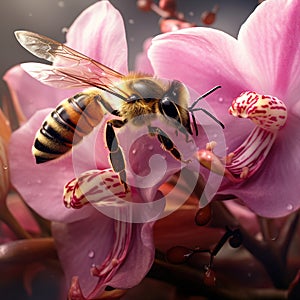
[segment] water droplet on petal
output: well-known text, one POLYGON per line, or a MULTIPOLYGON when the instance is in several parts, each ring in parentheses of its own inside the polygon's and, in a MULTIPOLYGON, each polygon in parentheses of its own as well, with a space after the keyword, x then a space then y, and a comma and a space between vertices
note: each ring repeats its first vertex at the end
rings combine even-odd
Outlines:
POLYGON ((154 146, 153 145, 149 145, 148 148, 148 150, 152 151, 154 148, 154 146))
POLYGON ((225 100, 224 99, 223 97, 219 97, 218 101, 221 103, 225 100))
POLYGON ((292 204, 288 204, 286 207, 286 208, 288 211, 292 211, 294 207, 292 204))
POLYGON ((135 149, 133 149, 132 152, 132 154, 136 154, 137 150, 135 149))
POLYGON ((8 166, 7 165, 3 165, 3 169, 6 170, 8 169, 8 166))
POLYGON ((90 258, 94 258, 95 254, 95 253, 92 249, 88 254, 89 259, 90 258))

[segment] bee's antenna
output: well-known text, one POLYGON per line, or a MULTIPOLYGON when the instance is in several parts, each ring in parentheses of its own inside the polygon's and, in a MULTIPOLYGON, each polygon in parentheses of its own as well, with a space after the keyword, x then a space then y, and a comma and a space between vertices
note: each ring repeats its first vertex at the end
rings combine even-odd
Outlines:
POLYGON ((195 101, 189 108, 189 110, 193 110, 193 109, 197 104, 198 102, 206 97, 210 94, 214 92, 216 90, 220 88, 221 88, 220 84, 219 86, 216 86, 202 95, 197 99, 195 101))
MULTIPOLYGON (((200 108, 196 108, 194 109, 191 111, 189 111, 193 114, 191 115, 194 116, 193 113, 195 111, 202 111, 210 117, 224 129, 225 128, 224 124, 220 121, 213 115, 208 111, 206 109, 200 108)), ((194 121, 194 118, 193 119, 194 121)))
POLYGON ((198 98, 195 101, 188 109, 190 113, 191 113, 195 131, 196 137, 198 134, 198 129, 196 124, 196 120, 194 114, 195 111, 202 111, 210 117, 224 129, 225 128, 224 124, 220 121, 213 115, 210 112, 203 108, 194 108, 197 104, 198 102, 212 93, 216 90, 220 88, 221 88, 220 84, 219 86, 216 86, 202 95, 198 98))

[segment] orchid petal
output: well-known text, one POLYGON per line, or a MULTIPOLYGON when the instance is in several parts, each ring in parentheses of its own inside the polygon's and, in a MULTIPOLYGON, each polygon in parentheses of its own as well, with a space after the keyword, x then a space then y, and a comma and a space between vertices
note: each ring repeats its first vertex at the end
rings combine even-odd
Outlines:
POLYGON ((84 295, 97 295, 103 292, 106 285, 112 286, 116 288, 129 288, 139 283, 141 279, 145 276, 153 261, 154 250, 152 236, 152 223, 142 224, 133 224, 132 238, 130 242, 130 251, 123 254, 127 257, 119 267, 118 270, 111 279, 105 278, 100 278, 91 274, 91 269, 96 266, 101 266, 105 259, 110 253, 114 244, 114 220, 100 214, 95 210, 98 213, 93 214, 88 218, 78 222, 66 224, 53 223, 53 232, 58 248, 60 258, 64 268, 67 282, 69 284, 73 276, 78 276, 81 287, 84 295), (130 276, 128 276, 128 270, 130 270, 130 276))
POLYGON ((259 92, 259 86, 263 93, 269 93, 284 100, 288 100, 287 105, 291 105, 294 101, 298 101, 298 97, 300 90, 300 45, 299 41, 300 35, 300 21, 299 17, 300 5, 300 0, 280 0, 278 1, 266 1, 257 7, 255 11, 247 20, 241 28, 238 38, 241 53, 247 53, 249 59, 252 63, 248 70, 252 69, 253 75, 260 79, 256 86, 256 92, 259 92), (291 98, 292 95, 298 96, 291 98))
POLYGON ((189 87, 195 89, 198 93, 202 93, 217 85, 221 85, 223 88, 214 92, 213 96, 217 101, 221 98, 220 102, 230 104, 233 98, 247 87, 249 88, 248 83, 245 81, 243 72, 237 68, 239 62, 241 63, 237 41, 232 37, 218 30, 207 28, 191 28, 158 36, 153 39, 149 51, 149 56, 156 75, 165 78, 177 79, 183 82, 189 87))
POLYGON ((152 69, 151 61, 149 60, 147 52, 151 44, 152 38, 148 38, 150 39, 145 40, 143 44, 143 52, 139 53, 136 57, 134 70, 140 72, 148 74, 154 74, 153 67, 152 69))
POLYGON ((300 137, 299 128, 299 119, 291 115, 284 131, 279 131, 278 136, 273 146, 264 162, 263 167, 253 176, 243 182, 242 187, 225 184, 220 191, 221 194, 233 194, 240 199, 251 209, 259 215, 274 218, 280 217, 288 214, 300 207, 300 203, 298 197, 300 190, 298 176, 299 166, 300 137))
POLYGON ((111 5, 109 1, 99 1, 89 7, 78 16, 68 31, 67 36, 67 45, 72 48, 121 73, 127 74, 128 70, 127 61, 127 44, 125 30, 123 20, 121 14, 111 5))
POLYGON ((38 110, 50 107, 55 107, 57 104, 68 96, 74 94, 73 90, 66 91, 62 90, 58 90, 47 86, 41 83, 29 75, 18 65, 17 65, 6 72, 3 78, 8 85, 14 105, 19 115, 18 117, 23 121, 29 118, 38 110))
MULTIPOLYGON (((41 214, 44 218, 52 220, 68 222, 84 218, 89 215, 91 208, 86 207, 79 212, 66 209, 63 204, 63 187, 71 178, 75 177, 70 153, 58 160, 42 164, 36 165, 31 150, 36 132, 38 131, 45 117, 50 111, 47 109, 39 111, 26 123, 12 134, 11 141, 9 148, 9 162, 11 170, 11 182, 25 200, 37 213, 41 214), (55 178, 52 174, 56 174, 55 178)), ((90 169, 85 160, 77 161, 77 164, 83 164, 87 170, 90 169)))

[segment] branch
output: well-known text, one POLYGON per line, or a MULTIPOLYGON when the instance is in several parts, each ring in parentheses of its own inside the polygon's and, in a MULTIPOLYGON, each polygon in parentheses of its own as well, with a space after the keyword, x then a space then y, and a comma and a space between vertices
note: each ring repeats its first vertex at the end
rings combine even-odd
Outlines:
POLYGON ((214 299, 232 300, 247 299, 251 300, 268 299, 281 300, 286 298, 287 292, 282 290, 270 289, 242 288, 235 286, 229 286, 225 289, 217 286, 210 287, 203 284, 204 272, 201 272, 196 269, 183 265, 173 265, 157 260, 155 260, 153 265, 148 274, 148 277, 163 281, 175 286, 180 292, 182 294, 193 296, 201 296, 210 297, 214 299))

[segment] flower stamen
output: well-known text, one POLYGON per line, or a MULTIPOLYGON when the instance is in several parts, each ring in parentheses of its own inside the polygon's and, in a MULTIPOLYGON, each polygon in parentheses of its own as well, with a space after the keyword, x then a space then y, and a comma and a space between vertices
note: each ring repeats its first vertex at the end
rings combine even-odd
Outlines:
MULTIPOLYGON (((113 276, 121 265, 127 255, 129 248, 131 239, 132 231, 132 223, 119 221, 120 216, 116 216, 116 218, 114 222, 115 232, 114 244, 112 249, 108 254, 105 260, 98 266, 94 265, 91 269, 91 274, 100 278, 100 282, 98 284, 102 285, 109 281, 113 276)), ((122 207, 115 212, 118 214, 130 213, 129 212, 126 206, 123 211, 122 207)))

